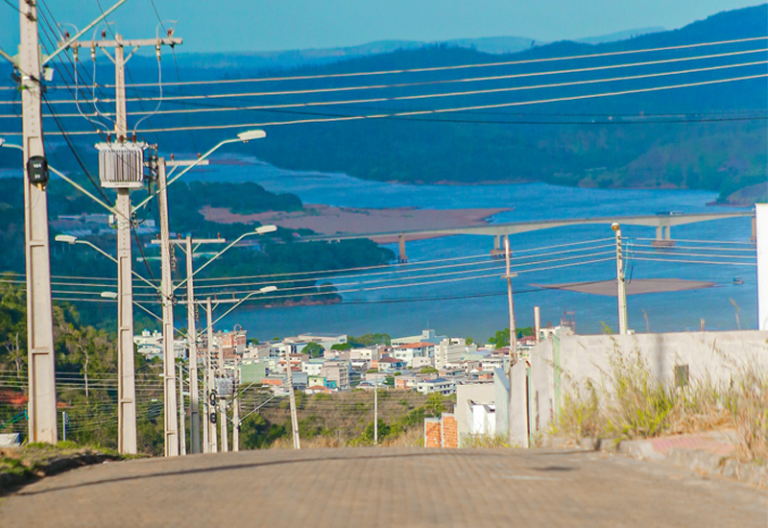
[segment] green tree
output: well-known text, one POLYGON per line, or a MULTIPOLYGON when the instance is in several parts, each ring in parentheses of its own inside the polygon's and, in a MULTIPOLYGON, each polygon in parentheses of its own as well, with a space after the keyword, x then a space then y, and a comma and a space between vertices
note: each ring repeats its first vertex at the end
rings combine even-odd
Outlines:
POLYGON ((308 354, 312 358, 316 358, 323 357, 325 350, 320 344, 312 342, 306 345, 300 352, 308 354))
POLYGON ((420 369, 419 373, 422 374, 436 374, 440 372, 435 368, 430 366, 429 366, 425 366, 420 369))

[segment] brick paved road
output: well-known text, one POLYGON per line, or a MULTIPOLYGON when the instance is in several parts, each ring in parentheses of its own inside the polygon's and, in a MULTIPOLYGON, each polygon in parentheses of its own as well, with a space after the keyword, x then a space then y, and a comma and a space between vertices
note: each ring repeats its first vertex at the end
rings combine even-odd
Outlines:
POLYGON ((146 526, 221 527, 305 527, 502 526, 549 527, 600 526, 623 527, 768 527, 768 498, 765 492, 727 481, 706 479, 689 472, 662 465, 591 452, 546 450, 424 450, 359 448, 355 449, 247 452, 134 461, 83 468, 38 482, 0 501, 0 527, 142 527, 146 526))

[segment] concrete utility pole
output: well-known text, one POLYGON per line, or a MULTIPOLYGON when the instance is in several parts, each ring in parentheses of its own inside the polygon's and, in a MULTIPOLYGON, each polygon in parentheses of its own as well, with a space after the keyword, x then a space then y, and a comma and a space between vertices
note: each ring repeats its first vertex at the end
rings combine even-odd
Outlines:
POLYGON ((377 391, 378 385, 374 383, 374 445, 378 445, 378 398, 377 391))
POLYGON ((194 301, 193 264, 193 249, 191 237, 185 239, 186 255, 188 326, 187 324, 190 386, 190 445, 192 454, 200 453, 200 434, 198 374, 197 334, 196 325, 196 306, 194 301))
POLYGON ((176 409, 174 332, 173 319, 173 289, 171 271, 171 251, 168 210, 167 183, 165 158, 158 158, 157 169, 158 198, 159 206, 161 245, 161 281, 164 357, 164 402, 165 420, 164 427, 165 449, 165 456, 179 456, 179 433, 176 409))
MULTIPOLYGON (((134 349, 133 340, 134 333, 132 275, 132 249, 131 234, 133 217, 130 198, 130 189, 144 186, 142 181, 113 185, 112 178, 121 179, 125 173, 134 172, 138 169, 122 156, 107 156, 100 160, 100 172, 112 171, 110 182, 102 178, 102 186, 116 188, 117 196, 115 208, 117 224, 118 296, 118 338, 117 342, 118 364, 118 448, 121 453, 137 453, 134 349), (104 162, 113 166, 103 167, 104 162)), ((125 77, 125 64, 141 46, 155 46, 158 61, 160 59, 160 46, 182 44, 182 39, 164 38, 137 40, 124 40, 118 33, 113 40, 87 41, 69 41, 68 46, 75 48, 90 48, 92 60, 96 61, 96 48, 100 49, 115 65, 115 117, 114 132, 116 136, 116 143, 102 145, 100 150, 109 151, 129 142, 127 116, 125 77), (114 48, 114 58, 107 52, 105 48, 114 48), (125 46, 133 49, 126 58, 125 46)))
POLYGON ((46 187, 49 175, 43 140, 41 101, 42 83, 38 29, 37 4, 36 0, 20 0, 20 41, 18 69, 21 77, 20 86, 23 115, 23 139, 26 283, 28 346, 28 369, 29 401, 28 408, 29 442, 43 442, 54 444, 58 441, 56 400, 55 363, 53 334, 49 240, 46 187))
POLYGON ((211 300, 209 296, 206 300, 207 326, 207 342, 206 365, 206 375, 208 391, 206 395, 209 420, 206 425, 208 429, 208 439, 209 441, 208 452, 213 453, 218 452, 216 423, 214 422, 216 414, 216 399, 214 396, 215 389, 212 357, 213 339, 213 310, 211 300))
POLYGON ((288 387, 291 418, 293 442, 293 446, 296 450, 300 449, 300 439, 295 394, 292 378, 292 371, 290 361, 290 351, 292 347, 290 345, 285 347, 286 367, 286 371, 288 387))
POLYGON ((509 239, 506 235, 504 241, 505 247, 506 273, 503 277, 507 282, 508 305, 509 313, 509 325, 510 334, 509 339, 510 361, 510 366, 515 361, 517 349, 516 328, 514 310, 513 293, 511 279, 517 276, 517 273, 511 273, 510 268, 510 257, 511 259, 509 239))
MULTIPOLYGON (((220 389, 218 396, 219 400, 218 405, 218 419, 220 428, 221 440, 221 452, 228 452, 228 434, 227 411, 227 402, 225 396, 220 389)), ((225 367, 224 352, 222 344, 221 342, 218 351, 218 362, 219 378, 221 381, 220 387, 224 388, 223 379, 224 381, 225 367)))
POLYGON ((224 398, 220 398, 219 403, 218 410, 219 408, 218 420, 220 423, 221 445, 221 452, 225 452, 225 453, 229 451, 228 440, 227 408, 227 400, 224 398))
POLYGON ((180 455, 186 455, 186 435, 185 412, 183 390, 183 368, 180 363, 178 366, 178 372, 179 400, 178 404, 179 410, 179 421, 180 433, 179 437, 180 445, 180 455))
POLYGON ((535 305, 534 310, 534 323, 535 341, 537 344, 540 343, 541 317, 540 319, 540 307, 535 305))
POLYGON ((622 241, 620 224, 614 222, 611 227, 615 233, 616 239, 616 253, 617 275, 618 301, 619 335, 626 335, 628 323, 627 310, 626 288, 624 272, 624 267, 622 249, 622 241))
POLYGON ((233 388, 234 392, 233 405, 233 419, 232 450, 235 452, 239 451, 239 429, 240 425, 239 400, 239 396, 238 392, 239 382, 238 368, 236 362, 235 369, 235 374, 233 388))

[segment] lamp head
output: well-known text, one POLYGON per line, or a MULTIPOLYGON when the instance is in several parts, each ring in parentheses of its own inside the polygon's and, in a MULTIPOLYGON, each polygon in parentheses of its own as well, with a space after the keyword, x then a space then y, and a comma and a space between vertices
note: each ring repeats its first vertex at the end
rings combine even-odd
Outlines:
POLYGON ((58 242, 73 244, 77 241, 77 237, 71 235, 67 235, 61 234, 55 236, 55 241, 58 242))
POLYGON ((101 292, 100 296, 103 298, 108 299, 117 299, 119 295, 115 292, 105 291, 106 292, 101 292))
POLYGON ((258 234, 264 234, 276 231, 277 230, 277 226, 273 225, 266 225, 258 227, 254 231, 258 234))
POLYGON ((247 142, 251 140, 261 139, 266 137, 266 132, 259 129, 250 130, 239 133, 237 137, 243 142, 247 142))
POLYGON ((258 291, 261 293, 270 293, 278 290, 278 288, 277 287, 272 285, 273 286, 269 286, 263 287, 258 291))
POLYGON ((620 224, 615 222, 611 224, 611 228, 613 231, 617 231, 620 230, 620 224))

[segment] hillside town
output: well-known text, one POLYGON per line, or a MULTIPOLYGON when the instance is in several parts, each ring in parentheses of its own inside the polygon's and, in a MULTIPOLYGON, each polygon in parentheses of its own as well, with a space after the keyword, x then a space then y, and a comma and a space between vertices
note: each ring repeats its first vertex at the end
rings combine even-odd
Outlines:
MULTIPOLYGON (((390 339, 390 343, 365 346, 353 346, 345 334, 306 333, 265 343, 248 342, 247 331, 237 326, 234 330, 215 332, 210 352, 217 379, 229 379, 236 384, 263 384, 276 395, 287 394, 288 382, 287 369, 290 365, 294 389, 308 394, 329 394, 357 389, 374 389, 413 390, 426 395, 436 393, 446 396, 455 394, 458 385, 492 379, 494 370, 509 367, 510 357, 508 346, 496 348, 492 343, 479 345, 468 339, 438 335, 433 329, 425 329, 420 334, 390 339)), ((145 330, 133 338, 138 352, 149 360, 163 357, 163 333, 145 330)), ((525 336, 517 340, 518 352, 522 358, 538 342, 535 336, 525 336)), ((174 345, 177 358, 187 362, 187 340, 178 338, 174 345)), ((204 338, 198 351, 205 357, 208 353, 208 340, 204 338)), ((541 336, 551 335, 551 329, 541 329, 541 336)))

